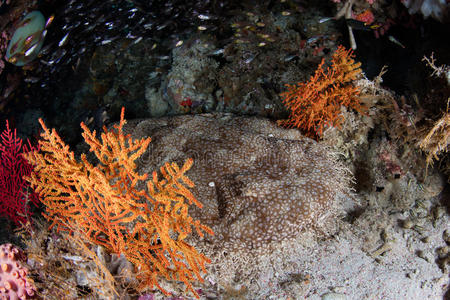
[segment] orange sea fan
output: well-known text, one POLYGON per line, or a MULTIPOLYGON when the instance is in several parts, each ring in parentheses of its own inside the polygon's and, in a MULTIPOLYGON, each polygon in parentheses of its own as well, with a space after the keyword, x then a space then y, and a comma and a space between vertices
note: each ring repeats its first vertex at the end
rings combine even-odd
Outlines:
POLYGON ((202 281, 201 272, 205 272, 205 264, 211 261, 184 240, 194 231, 202 237, 204 232, 213 234, 211 229, 188 215, 189 205, 203 206, 195 198, 190 190, 194 185, 185 174, 192 166, 194 160, 188 159, 181 168, 175 163, 167 163, 160 168, 160 172, 153 172, 152 177, 149 181, 146 174, 141 175, 136 172, 135 160, 145 152, 150 142, 150 138, 135 140, 123 133, 124 113, 123 108, 120 121, 110 132, 105 127, 100 140, 82 123, 83 137, 100 162, 96 165, 91 164, 83 153, 80 162, 76 160, 73 153, 54 130, 50 131, 40 119, 43 130, 39 143, 41 151, 28 152, 26 159, 36 167, 35 172, 29 180, 32 186, 41 196, 42 201, 46 208, 45 217, 59 230, 80 232, 83 238, 104 247, 113 253, 122 254, 137 267, 141 284, 139 290, 151 289, 155 286, 165 293, 169 294, 158 284, 160 277, 184 282, 188 290, 198 297, 192 286, 192 281, 197 280, 202 281))
POLYGON ((354 55, 351 50, 347 50, 340 45, 332 57, 331 66, 324 70, 325 61, 323 58, 315 73, 307 83, 286 84, 288 90, 280 94, 284 104, 290 111, 289 119, 285 120, 279 120, 277 124, 287 127, 295 127, 303 129, 307 135, 316 139, 322 137, 324 131, 327 127, 332 126, 339 127, 343 120, 341 113, 341 105, 354 109, 359 112, 364 112, 365 108, 361 104, 358 96, 361 91, 350 83, 357 78, 361 72, 360 63, 353 60, 354 55))

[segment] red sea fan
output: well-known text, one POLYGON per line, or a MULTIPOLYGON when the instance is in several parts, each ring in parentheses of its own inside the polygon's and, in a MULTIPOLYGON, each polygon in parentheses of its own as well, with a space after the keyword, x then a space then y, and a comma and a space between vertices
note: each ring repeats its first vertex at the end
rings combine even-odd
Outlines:
POLYGON ((31 213, 29 205, 32 203, 37 206, 40 197, 30 188, 28 183, 24 178, 30 176, 33 170, 33 166, 24 159, 23 154, 32 151, 36 150, 28 141, 28 145, 24 144, 21 138, 16 137, 16 130, 12 131, 10 130, 8 121, 6 121, 6 128, 1 135, 0 148, 0 216, 6 216, 17 225, 24 224, 30 220, 31 213))

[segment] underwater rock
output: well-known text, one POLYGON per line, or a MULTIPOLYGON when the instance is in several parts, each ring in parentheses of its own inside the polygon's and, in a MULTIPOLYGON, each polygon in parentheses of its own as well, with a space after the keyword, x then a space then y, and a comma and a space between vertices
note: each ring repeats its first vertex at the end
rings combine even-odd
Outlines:
POLYGON ((161 97, 161 93, 155 88, 148 86, 146 86, 145 91, 145 97, 147 101, 147 106, 152 117, 160 117, 162 116, 168 111, 169 107, 168 103, 161 97))
POLYGON ((171 105, 176 113, 181 113, 185 111, 187 107, 193 110, 203 108, 203 111, 212 111, 216 104, 212 94, 215 88, 216 75, 219 63, 206 55, 215 48, 203 39, 199 38, 190 40, 190 47, 184 45, 173 50, 173 63, 172 68, 168 76, 167 91, 171 99, 171 105), (188 106, 185 101, 192 102, 188 106))
POLYGON ((294 237, 304 229, 320 227, 339 211, 339 197, 348 192, 349 174, 336 160, 327 147, 301 135, 299 131, 280 128, 270 120, 251 117, 240 117, 227 114, 205 114, 203 115, 189 115, 140 121, 130 121, 125 127, 125 131, 131 131, 134 138, 151 137, 152 141, 147 152, 138 161, 138 167, 141 173, 150 173, 169 161, 181 163, 187 158, 194 158, 194 165, 186 175, 195 183, 194 194, 203 205, 202 209, 192 208, 189 215, 214 229, 215 235, 206 240, 222 251, 249 251, 258 250, 267 246, 294 237))

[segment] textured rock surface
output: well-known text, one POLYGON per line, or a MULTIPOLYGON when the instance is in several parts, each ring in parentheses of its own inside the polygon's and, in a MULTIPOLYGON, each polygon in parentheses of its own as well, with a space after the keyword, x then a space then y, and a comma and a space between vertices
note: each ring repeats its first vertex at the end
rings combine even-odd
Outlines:
POLYGON ((265 119, 209 114, 208 115, 182 116, 129 122, 124 131, 136 138, 150 136, 152 140, 149 151, 137 162, 141 172, 150 173, 167 161, 174 161, 181 165, 188 156, 194 158, 194 165, 186 175, 196 184, 194 191, 196 196, 204 206, 201 210, 192 208, 191 215, 213 228, 216 236, 207 238, 217 247, 224 250, 255 249, 296 236, 303 229, 317 226, 330 217, 337 211, 338 204, 337 197, 347 191, 349 178, 347 172, 336 161, 328 149, 312 140, 301 136, 297 130, 288 130, 277 127, 275 123, 265 119))

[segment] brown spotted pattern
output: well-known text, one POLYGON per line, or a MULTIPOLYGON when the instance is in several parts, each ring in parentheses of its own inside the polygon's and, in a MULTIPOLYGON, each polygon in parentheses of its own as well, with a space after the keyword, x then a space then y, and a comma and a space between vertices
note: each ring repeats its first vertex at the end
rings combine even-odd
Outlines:
POLYGON ((186 175, 195 183, 194 194, 203 205, 202 210, 192 207, 190 213, 194 218, 211 227, 216 232, 214 237, 207 237, 214 245, 225 250, 241 249, 245 248, 250 250, 293 237, 301 231, 315 226, 318 221, 332 215, 337 208, 336 196, 348 190, 349 176, 343 167, 333 158, 328 149, 316 142, 301 135, 298 130, 289 130, 277 127, 275 123, 265 119, 218 114, 183 116, 129 122, 125 129, 137 138, 148 136, 152 138, 149 150, 138 163, 141 172, 151 172, 167 161, 183 162, 188 156, 194 158, 194 165, 186 175))

